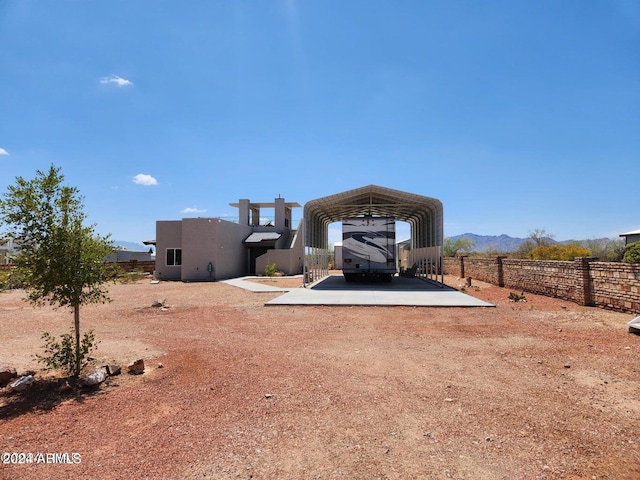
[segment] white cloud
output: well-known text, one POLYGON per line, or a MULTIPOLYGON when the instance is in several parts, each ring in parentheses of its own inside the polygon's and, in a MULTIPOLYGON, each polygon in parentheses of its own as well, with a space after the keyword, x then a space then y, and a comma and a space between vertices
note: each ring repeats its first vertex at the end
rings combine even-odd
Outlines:
POLYGON ((9 154, 5 149, 1 148, 0 149, 0 155, 9 155, 9 154))
POLYGON ((184 214, 199 213, 204 213, 208 210, 204 209, 199 209, 195 207, 187 207, 180 212, 184 214))
POLYGON ((158 183, 156 179, 152 176, 147 174, 138 174, 134 177, 133 178, 133 182, 139 185, 150 186, 154 185, 158 185, 158 183))
POLYGON ((100 81, 101 84, 113 84, 119 87, 125 87, 135 85, 131 81, 123 78, 116 75, 112 75, 110 76, 101 78, 100 81))

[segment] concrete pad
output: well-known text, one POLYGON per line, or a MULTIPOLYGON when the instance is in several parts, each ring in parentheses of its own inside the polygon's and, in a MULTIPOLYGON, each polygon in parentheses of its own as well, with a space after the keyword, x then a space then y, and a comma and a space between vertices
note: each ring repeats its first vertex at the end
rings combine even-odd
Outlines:
POLYGON ((266 305, 368 305, 401 306, 476 307, 493 307, 494 305, 480 300, 451 288, 417 278, 394 277, 392 283, 347 283, 343 276, 333 275, 320 280, 309 288, 296 288, 266 303, 266 305))
MULTIPOLYGON (((255 292, 286 292, 292 289, 289 288, 283 288, 270 286, 262 283, 253 282, 248 280, 252 278, 265 278, 263 277, 254 277, 249 276, 237 278, 224 280, 220 283, 225 283, 236 287, 255 292)), ((300 276, 300 283, 302 286, 302 276, 300 276)))

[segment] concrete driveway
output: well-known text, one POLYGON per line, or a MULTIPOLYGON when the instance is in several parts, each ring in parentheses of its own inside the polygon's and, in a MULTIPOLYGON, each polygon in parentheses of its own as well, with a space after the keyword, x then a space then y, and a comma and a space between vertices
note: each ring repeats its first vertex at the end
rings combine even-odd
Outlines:
MULTIPOLYGON (((453 307, 492 307, 495 306, 451 288, 417 278, 394 277, 391 283, 375 283, 359 282, 347 283, 342 275, 331 275, 305 288, 295 288, 266 303, 266 305, 361 305, 453 307)), ((261 288, 256 290, 255 283, 249 289, 256 291, 277 291, 272 286, 269 290, 261 288)))

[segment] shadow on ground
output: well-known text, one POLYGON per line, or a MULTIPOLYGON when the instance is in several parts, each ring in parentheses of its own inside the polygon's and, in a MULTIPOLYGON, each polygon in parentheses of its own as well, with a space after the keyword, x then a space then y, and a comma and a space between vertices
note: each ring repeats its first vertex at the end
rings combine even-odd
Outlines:
POLYGON ((86 398, 105 393, 103 389, 109 380, 101 385, 96 387, 82 388, 66 378, 48 378, 46 379, 38 379, 26 392, 19 392, 11 391, 6 387, 0 391, 0 419, 10 419, 28 413, 49 411, 61 404, 70 400, 74 400, 80 404, 86 398))
POLYGON ((392 291, 406 291, 427 292, 431 291, 438 292, 451 292, 456 290, 445 285, 435 282, 416 277, 412 278, 407 278, 398 276, 394 277, 391 282, 373 281, 368 281, 364 279, 353 282, 346 282, 344 276, 340 275, 330 275, 316 284, 310 289, 319 291, 328 290, 367 291, 373 290, 394 292, 392 291))

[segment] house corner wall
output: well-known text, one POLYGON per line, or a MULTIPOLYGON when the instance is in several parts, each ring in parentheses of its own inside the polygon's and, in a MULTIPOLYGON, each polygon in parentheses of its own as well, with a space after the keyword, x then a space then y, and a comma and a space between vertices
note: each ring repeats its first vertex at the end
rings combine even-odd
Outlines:
POLYGON ((181 280, 182 274, 182 266, 166 266, 166 252, 168 248, 183 248, 182 241, 182 221, 156 221, 156 263, 155 278, 162 280, 181 280))
POLYGON ((252 231, 251 227, 217 219, 216 228, 215 276, 216 280, 240 277, 248 274, 249 264, 249 253, 247 247, 243 244, 243 240, 250 235, 252 231))
POLYGON ((255 263, 256 273, 260 273, 264 272, 265 268, 268 264, 275 263, 278 270, 288 275, 294 275, 301 274, 303 270, 304 242, 304 235, 300 234, 302 230, 298 229, 293 240, 291 248, 283 249, 271 249, 256 259, 255 263))
POLYGON ((184 281, 211 281, 215 280, 215 270, 209 271, 208 267, 209 263, 215 266, 216 238, 216 233, 217 219, 207 218, 184 218, 182 221, 182 242, 183 246, 182 261, 182 274, 181 279, 184 281))
POLYGON ((183 219, 182 237, 183 247, 182 281, 212 281, 241 276, 247 274, 247 250, 241 241, 252 232, 250 227, 215 218, 196 218, 192 219, 183 219), (212 271, 208 270, 211 262, 212 271))

